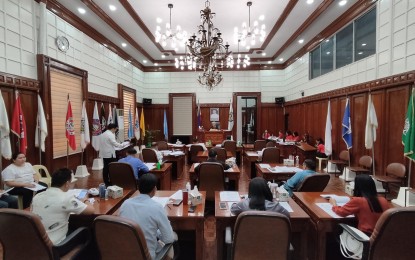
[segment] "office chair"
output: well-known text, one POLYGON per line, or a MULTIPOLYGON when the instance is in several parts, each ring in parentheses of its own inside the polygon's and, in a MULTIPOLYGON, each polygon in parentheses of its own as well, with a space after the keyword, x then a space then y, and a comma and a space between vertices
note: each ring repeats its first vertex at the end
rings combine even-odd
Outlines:
POLYGON ((39 217, 35 214, 29 211, 14 209, 0 209, 0 241, 3 247, 3 259, 48 259, 52 260, 61 259, 74 259, 81 254, 90 240, 90 234, 87 228, 79 228, 67 236, 61 243, 54 245, 50 239, 39 217))
POLYGON ((305 178, 304 179, 296 189, 297 192, 323 192, 328 183, 330 179, 330 175, 328 174, 321 174, 317 173, 317 174, 310 175, 305 178))
POLYGON ((131 165, 127 163, 121 162, 113 162, 109 164, 109 177, 112 184, 124 188, 122 189, 126 189, 133 190, 134 191, 138 189, 138 186, 136 178, 135 178, 133 169, 131 165))
POLYGON ((192 145, 190 146, 189 157, 189 164, 195 163, 199 161, 197 155, 199 151, 204 151, 203 146, 199 145, 192 145))
POLYGON ((204 162, 199 165, 199 190, 206 191, 206 201, 213 202, 214 204, 215 198, 215 191, 225 191, 225 186, 224 169, 222 164, 214 162, 204 162))
POLYGON ((400 163, 391 163, 387 166, 386 171, 386 175, 382 176, 375 176, 375 179, 381 182, 385 190, 385 196, 390 193, 390 189, 389 185, 392 184, 398 184, 402 186, 406 185, 405 184, 406 176, 406 169, 404 165, 400 163))
POLYGON ((262 153, 262 158, 261 162, 264 163, 279 163, 280 161, 280 151, 278 148, 274 147, 267 147, 266 149, 265 147, 262 153))
POLYGON ((227 157, 227 152, 224 148, 214 147, 215 148, 211 148, 216 151, 217 155, 217 160, 224 162, 226 161, 227 157))
POLYGON ((254 143, 254 149, 252 150, 257 151, 262 151, 266 146, 266 140, 256 140, 254 143))
MULTIPOLYGON (((291 228, 289 219, 284 215, 276 212, 260 211, 247 211, 238 215, 234 229, 233 241, 231 242, 232 248, 227 252, 231 252, 231 256, 227 259, 239 260, 240 259, 288 259, 291 253, 290 250, 291 228)), ((229 243, 230 238, 224 239, 229 243)), ((228 243, 228 248, 230 247, 228 243)))
POLYGON ((223 144, 223 148, 227 151, 231 152, 232 154, 232 156, 236 156, 236 150, 237 146, 236 141, 229 140, 225 140, 223 144))
POLYGON ((51 187, 51 175, 50 175, 48 170, 45 166, 41 165, 32 165, 32 167, 36 173, 38 173, 40 176, 39 182, 40 181, 48 185, 48 187, 51 187), (43 172, 44 174, 41 173, 43 172))
POLYGON ((168 150, 169 150, 168 143, 165 141, 158 141, 157 144, 157 148, 159 151, 168 150))
POLYGON ((345 167, 350 170, 348 171, 355 172, 356 175, 361 174, 371 174, 372 164, 373 161, 371 156, 365 155, 359 158, 358 166, 351 167, 347 166, 345 167))
MULTIPOLYGON (((126 260, 135 260, 140 259, 147 260, 151 260, 151 258, 143 231, 138 224, 128 219, 116 216, 106 215, 101 215, 96 218, 93 223, 96 241, 101 258, 103 260, 121 259, 126 260)), ((173 244, 166 244, 157 255, 155 259, 165 259, 169 250, 173 244)))
POLYGON ((343 229, 345 231, 349 233, 357 240, 363 242, 363 253, 362 260, 388 260, 393 259, 408 260, 414 259, 415 252, 415 248, 413 245, 415 242, 415 236, 413 235, 415 231, 415 207, 398 207, 389 209, 383 213, 377 222, 373 232, 369 239, 370 240, 365 240, 356 233, 345 224, 339 224, 343 229))
POLYGON ((276 147, 277 145, 275 141, 269 141, 266 143, 266 147, 276 147))
POLYGON ((339 159, 337 160, 329 160, 328 162, 335 165, 336 167, 336 169, 334 173, 336 177, 337 175, 337 169, 339 169, 341 175, 343 168, 349 164, 350 158, 349 152, 346 150, 342 150, 339 155, 339 159))
POLYGON ((158 161, 157 154, 155 150, 150 148, 144 148, 143 147, 142 152, 143 161, 147 163, 157 163, 158 161))

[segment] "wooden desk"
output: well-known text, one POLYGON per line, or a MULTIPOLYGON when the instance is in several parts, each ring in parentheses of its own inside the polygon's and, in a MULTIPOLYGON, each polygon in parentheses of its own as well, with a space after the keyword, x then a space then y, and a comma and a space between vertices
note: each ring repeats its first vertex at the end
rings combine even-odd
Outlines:
MULTIPOLYGON (((199 160, 199 162, 207 161, 208 157, 209 150, 205 150, 207 151, 199 151, 197 155, 197 156, 199 160)), ((232 152, 228 151, 226 151, 226 154, 227 158, 233 157, 233 156, 232 152)))
MULTIPOLYGON (((196 209, 194 213, 188 213, 189 205, 185 205, 182 203, 178 206, 169 205, 165 207, 166 212, 174 231, 178 233, 179 242, 181 240, 180 231, 191 231, 195 233, 195 248, 196 254, 195 259, 199 260, 203 259, 204 230, 204 215, 205 205, 206 191, 199 191, 203 196, 203 203, 196 206, 196 209)), ((177 191, 170 191, 158 190, 155 195, 159 197, 169 197, 177 191)), ((135 197, 140 193, 137 191, 130 197, 135 197)), ((112 214, 115 215, 119 215, 119 210, 112 214)))
POLYGON ((170 163, 164 163, 159 171, 157 168, 155 168, 150 170, 149 172, 152 173, 156 175, 159 181, 157 185, 157 188, 160 190, 171 190, 171 178, 172 164, 170 163))
POLYGON ((254 147, 254 144, 243 144, 242 146, 244 151, 253 151, 254 147))
MULTIPOLYGON (((239 188, 240 169, 239 168, 236 164, 232 167, 232 171, 226 170, 228 171, 224 171, 225 177, 227 177, 230 179, 228 180, 233 180, 235 183, 235 190, 238 190, 239 188)), ((191 168, 189 170, 189 179, 190 179, 192 184, 194 183, 197 178, 195 171, 195 164, 192 164, 191 168)))
POLYGON ((244 157, 246 161, 247 161, 250 166, 250 171, 248 175, 249 178, 251 179, 255 177, 256 175, 255 163, 258 161, 259 156, 257 151, 249 151, 245 150, 244 153, 244 157))
POLYGON ((322 194, 335 194, 341 196, 349 196, 343 192, 294 192, 293 199, 304 209, 306 213, 310 216, 312 225, 316 234, 314 241, 312 240, 315 244, 315 246, 310 246, 310 248, 314 248, 315 253, 310 250, 309 258, 322 260, 326 259, 326 239, 327 233, 333 232, 337 227, 339 223, 344 223, 354 225, 355 221, 355 218, 333 218, 319 207, 315 204, 317 203, 326 202, 327 204, 328 201, 320 196, 322 194))
MULTIPOLYGON (((304 210, 295 202, 290 197, 289 204, 293 210, 290 214, 291 229, 293 237, 293 245, 295 249, 295 255, 292 259, 306 259, 307 247, 307 237, 308 231, 310 224, 310 218, 304 210)), ((220 196, 220 192, 216 190, 215 195, 215 207, 216 229, 217 253, 217 259, 223 259, 224 257, 223 251, 224 243, 225 230, 228 225, 233 228, 237 217, 231 214, 230 209, 222 210, 219 208, 220 196)))
POLYGON ((303 163, 305 159, 311 159, 315 161, 317 148, 308 144, 309 143, 300 143, 300 144, 296 146, 296 153, 299 157, 299 161, 301 165, 303 163))
POLYGON ((215 131, 201 131, 197 132, 199 139, 200 140, 204 143, 211 141, 213 145, 217 144, 221 144, 224 140, 226 140, 227 135, 231 135, 231 131, 223 130, 219 130, 215 131))
POLYGON ((164 155, 163 157, 163 161, 172 163, 172 175, 173 179, 181 179, 183 176, 185 160, 185 153, 181 154, 183 155, 164 155))
MULTIPOLYGON (((255 164, 256 168, 256 175, 265 179, 269 181, 274 181, 272 180, 279 181, 285 181, 292 177, 296 172, 293 171, 289 172, 277 172, 279 173, 271 172, 269 169, 260 167, 260 163, 257 163, 255 164)), ((277 164, 269 163, 270 167, 283 166, 283 164, 277 164)))
POLYGON ((297 151, 296 150, 296 145, 293 143, 277 143, 277 146, 276 146, 280 151, 280 157, 285 158, 283 159, 288 159, 290 155, 294 155, 295 156, 297 151))

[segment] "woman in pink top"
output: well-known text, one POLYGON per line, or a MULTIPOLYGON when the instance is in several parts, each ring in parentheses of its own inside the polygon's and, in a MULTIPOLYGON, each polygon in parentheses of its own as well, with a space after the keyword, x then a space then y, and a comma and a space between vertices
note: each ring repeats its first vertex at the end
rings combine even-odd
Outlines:
POLYGON ((317 152, 316 153, 316 157, 322 158, 326 158, 328 156, 325 153, 325 149, 324 140, 321 138, 317 138, 316 141, 317 152))
POLYGON ((354 195, 349 202, 348 202, 343 206, 337 206, 336 202, 332 197, 329 202, 333 205, 332 210, 338 215, 344 217, 353 214, 355 215, 358 221, 358 229, 364 232, 370 236, 373 231, 377 221, 383 212, 391 207, 388 201, 383 197, 378 197, 375 184, 371 176, 366 174, 363 174, 356 176, 355 181, 354 195))

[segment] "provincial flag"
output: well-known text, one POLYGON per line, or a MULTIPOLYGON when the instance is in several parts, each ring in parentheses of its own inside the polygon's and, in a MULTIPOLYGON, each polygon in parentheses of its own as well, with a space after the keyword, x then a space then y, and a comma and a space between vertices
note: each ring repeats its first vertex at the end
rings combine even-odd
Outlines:
POLYGON ((93 148, 97 151, 99 151, 99 146, 100 142, 99 140, 101 132, 102 134, 101 127, 101 126, 99 118, 97 106, 97 102, 95 102, 93 115, 92 124, 92 144, 93 148))
POLYGON ((106 129, 107 124, 105 116, 105 112, 104 105, 102 102, 101 106, 100 115, 101 130, 103 133, 106 129))
POLYGON ((369 94, 368 102, 366 123, 365 132, 365 145, 366 149, 371 149, 373 146, 373 144, 376 140, 376 130, 378 127, 378 122, 375 109, 371 98, 371 94, 369 94))
POLYGON ((346 105, 342 122, 342 137, 345 143, 346 143, 347 149, 350 149, 352 146, 352 128, 351 124, 350 107, 350 103, 349 98, 347 98, 346 105))
POLYGON ((140 121, 141 135, 144 141, 145 133, 145 123, 144 114, 143 107, 141 113, 140 117, 140 121))
POLYGON ((134 137, 134 133, 132 119, 131 104, 129 108, 128 121, 128 139, 130 139, 130 140, 134 137))
MULTIPOLYGON (((3 157, 7 160, 11 158, 12 156, 11 146, 10 139, 10 129, 7 112, 5 104, 0 89, 0 148, 1 148, 0 152, 3 157)), ((1 157, 0 155, 0 159, 1 161, 1 157)))
POLYGON ((134 125, 134 134, 136 139, 139 140, 140 138, 140 127, 139 123, 138 110, 136 106, 135 116, 134 125))
POLYGON ((26 125, 24 116, 23 111, 21 107, 21 103, 20 96, 16 90, 16 101, 14 106, 13 117, 12 115, 11 129, 12 133, 16 135, 19 139, 20 146, 19 148, 19 152, 25 154, 26 154, 27 144, 27 138, 26 125))
POLYGON ((69 146, 72 150, 76 150, 76 146, 75 131, 74 123, 71 105, 69 98, 68 100, 68 105, 67 110, 65 127, 66 131, 66 136, 69 146))
POLYGON ((47 124, 43 107, 42 101, 39 95, 38 96, 38 106, 37 123, 35 135, 35 147, 40 147, 41 151, 45 152, 45 140, 48 135, 48 133, 47 124), (39 140, 39 136, 40 138, 40 143, 39 140))
POLYGON ((331 110, 330 99, 328 102, 327 116, 326 118, 325 137, 325 149, 324 153, 328 156, 330 156, 332 153, 332 137, 331 132, 332 128, 331 119, 331 110))
POLYGON ((414 127, 415 121, 415 92, 413 87, 411 96, 408 104, 407 115, 406 113, 405 123, 402 136, 402 142, 404 146, 404 156, 413 161, 415 161, 415 125, 414 127))
POLYGON ((88 119, 85 103, 85 101, 83 101, 82 111, 81 122, 81 131, 80 129, 81 135, 81 148, 83 149, 87 148, 86 147, 90 142, 89 124, 88 119))

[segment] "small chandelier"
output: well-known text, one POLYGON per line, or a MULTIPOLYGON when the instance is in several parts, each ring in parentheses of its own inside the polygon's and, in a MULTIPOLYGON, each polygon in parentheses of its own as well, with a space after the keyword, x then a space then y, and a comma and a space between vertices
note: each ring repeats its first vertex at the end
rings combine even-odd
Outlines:
POLYGON ((162 47, 167 47, 167 42, 169 39, 172 48, 176 51, 178 50, 177 47, 177 43, 179 43, 179 45, 184 46, 185 43, 187 38, 188 37, 187 32, 182 30, 180 25, 177 25, 176 30, 177 31, 173 31, 171 28, 171 13, 173 6, 173 4, 168 4, 168 8, 170 9, 170 18, 169 23, 166 23, 166 29, 164 33, 161 32, 161 27, 159 26, 156 27, 155 38, 156 43, 157 42, 161 42, 162 47))
POLYGON ((205 86, 210 90, 217 86, 223 79, 219 69, 226 67, 227 59, 231 53, 229 50, 229 43, 224 45, 221 36, 220 30, 213 25, 212 19, 215 14, 211 12, 209 0, 205 1, 205 9, 200 11, 202 24, 198 26, 198 31, 199 39, 195 34, 188 39, 187 48, 189 52, 183 60, 183 65, 188 67, 190 69, 200 69, 204 72, 199 77, 198 81, 201 85, 205 86))
POLYGON ((236 63, 236 68, 239 69, 242 67, 245 68, 250 65, 250 57, 246 54, 242 59, 242 55, 239 52, 239 44, 241 40, 239 38, 238 43, 238 52, 237 57, 235 62, 233 56, 229 56, 227 59, 227 67, 232 68, 233 68, 236 63))
MULTIPOLYGON (((259 21, 255 20, 252 27, 251 28, 251 23, 250 19, 251 17, 250 9, 252 5, 252 1, 248 1, 247 5, 249 9, 249 15, 248 26, 245 21, 242 24, 242 28, 240 31, 237 26, 234 29, 234 41, 235 43, 240 40, 241 40, 241 45, 247 47, 245 48, 249 50, 252 46, 256 44, 256 39, 259 38, 260 42, 264 42, 266 34, 265 29, 265 23, 260 26, 259 25, 259 21)), ((260 15, 259 20, 263 20, 264 18, 265 17, 261 16, 260 15)))

